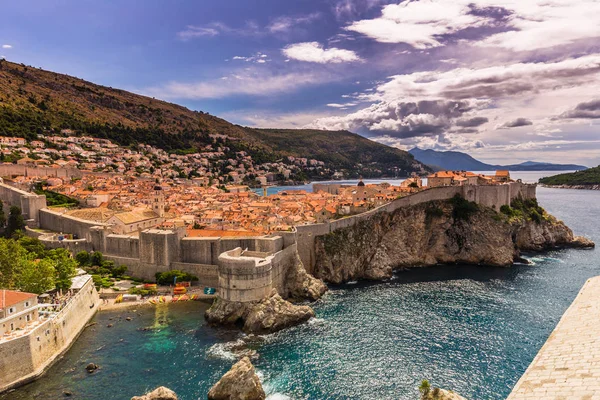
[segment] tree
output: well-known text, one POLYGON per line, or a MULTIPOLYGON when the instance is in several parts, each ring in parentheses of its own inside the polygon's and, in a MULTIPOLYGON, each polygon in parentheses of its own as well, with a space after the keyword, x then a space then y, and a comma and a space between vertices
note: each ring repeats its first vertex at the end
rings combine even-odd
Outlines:
POLYGON ((32 258, 22 246, 17 241, 3 238, 0 238, 0 287, 8 289, 15 289, 19 287, 20 272, 25 269, 25 268, 32 258))
POLYGON ((78 262, 81 267, 86 266, 90 264, 91 260, 89 252, 88 252, 84 250, 79 252, 78 252, 75 257, 76 261, 78 262))
POLYGON ((6 231, 6 236, 9 237, 13 236, 17 232, 24 230, 25 226, 24 219, 22 215, 21 210, 18 206, 11 206, 10 208, 6 231))
POLYGON ((27 261, 23 266, 20 272, 18 288, 23 291, 40 294, 54 288, 56 271, 55 268, 55 262, 51 259, 48 258, 37 261, 27 261))
POLYGON ((90 260, 92 266, 102 266, 103 258, 103 254, 100 252, 96 251, 92 253, 90 260))
POLYGON ((0 228, 3 228, 6 224, 6 215, 5 215, 3 202, 0 199, 0 228))
POLYGON ((42 258, 46 257, 47 251, 43 243, 39 239, 26 236, 24 236, 18 239, 20 245, 28 252, 34 254, 36 258, 42 258))
POLYGON ((55 281, 56 288, 60 290, 68 290, 72 284, 72 279, 76 273, 76 269, 78 264, 76 260, 72 258, 68 250, 62 248, 48 251, 48 258, 54 262, 54 267, 56 272, 55 281))

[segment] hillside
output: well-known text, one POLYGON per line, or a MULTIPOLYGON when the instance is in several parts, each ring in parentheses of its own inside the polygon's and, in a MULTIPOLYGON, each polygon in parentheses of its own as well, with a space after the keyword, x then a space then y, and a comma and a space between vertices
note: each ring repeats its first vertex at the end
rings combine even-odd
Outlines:
POLYGON ((110 139, 124 146, 142 143, 153 145, 168 151, 191 152, 198 146, 214 142, 210 135, 227 135, 226 145, 234 151, 246 150, 257 162, 272 162, 285 156, 313 158, 324 162, 330 170, 343 170, 348 177, 360 176, 371 177, 393 175, 397 168, 405 172, 415 171, 422 172, 428 170, 406 152, 371 141, 361 136, 347 132, 304 130, 266 130, 243 127, 203 112, 193 111, 178 105, 125 91, 95 84, 70 76, 0 60, 0 135, 24 137, 31 140, 41 133, 59 134, 62 129, 71 129, 80 134, 110 139))
POLYGON ((586 169, 586 166, 571 164, 559 164, 529 161, 518 164, 498 165, 484 163, 465 153, 454 151, 437 151, 430 149, 425 150, 417 148, 413 148, 409 152, 419 161, 432 167, 447 170, 489 171, 499 169, 505 169, 513 171, 560 171, 579 170, 586 169))
POLYGON ((572 173, 561 174, 540 179, 539 182, 546 185, 555 186, 565 185, 570 186, 593 186, 600 185, 600 166, 592 168, 572 173))

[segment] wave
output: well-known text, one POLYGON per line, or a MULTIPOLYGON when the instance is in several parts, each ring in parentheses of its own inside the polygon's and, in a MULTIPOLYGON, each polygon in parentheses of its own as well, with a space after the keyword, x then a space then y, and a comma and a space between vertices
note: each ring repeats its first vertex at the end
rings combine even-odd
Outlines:
POLYGON ((292 398, 291 397, 281 393, 275 393, 268 395, 266 398, 266 400, 292 400, 292 398))
POLYGON ((234 361, 239 358, 231 351, 234 347, 243 345, 245 343, 240 339, 230 342, 220 343, 214 344, 208 349, 206 353, 208 357, 213 358, 234 361))

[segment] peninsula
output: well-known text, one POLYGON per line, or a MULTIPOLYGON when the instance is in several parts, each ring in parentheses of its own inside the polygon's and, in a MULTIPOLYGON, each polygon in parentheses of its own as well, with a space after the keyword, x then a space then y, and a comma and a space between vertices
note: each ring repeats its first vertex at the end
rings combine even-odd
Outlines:
POLYGON ((543 178, 539 180, 539 183, 545 186, 550 187, 564 188, 579 189, 600 190, 600 166, 591 168, 571 173, 561 174, 543 178))

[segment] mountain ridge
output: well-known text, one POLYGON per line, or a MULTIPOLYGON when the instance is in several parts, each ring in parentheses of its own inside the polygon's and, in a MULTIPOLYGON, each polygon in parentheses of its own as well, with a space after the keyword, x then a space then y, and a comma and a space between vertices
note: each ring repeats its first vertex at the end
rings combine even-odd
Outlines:
POLYGON ((191 110, 179 105, 114 88, 95 84, 78 78, 0 59, 0 135, 24 137, 33 141, 41 133, 60 134, 61 130, 68 129, 95 137, 111 139, 123 146, 135 145, 139 143, 149 144, 171 152, 193 152, 195 147, 215 142, 215 136, 226 135, 227 146, 234 151, 245 151, 260 163, 273 162, 286 156, 313 159, 325 162, 329 175, 308 177, 316 179, 330 179, 335 171, 342 171, 345 177, 375 177, 394 176, 399 170, 407 174, 411 172, 425 172, 430 169, 417 161, 407 152, 381 144, 347 131, 292 130, 284 129, 261 129, 241 126, 204 112, 191 110))
POLYGON ((431 149, 421 149, 416 147, 408 151, 417 159, 427 165, 437 167, 441 169, 450 170, 491 171, 489 170, 505 169, 515 171, 559 171, 578 170, 587 169, 588 167, 582 165, 572 164, 558 164, 532 161, 528 161, 517 164, 501 165, 487 164, 476 159, 466 153, 455 151, 438 151, 431 149))

